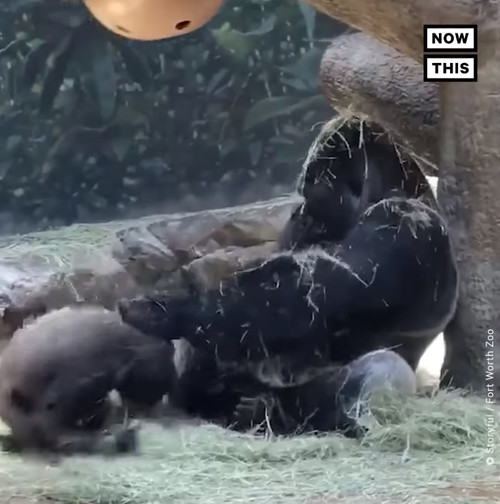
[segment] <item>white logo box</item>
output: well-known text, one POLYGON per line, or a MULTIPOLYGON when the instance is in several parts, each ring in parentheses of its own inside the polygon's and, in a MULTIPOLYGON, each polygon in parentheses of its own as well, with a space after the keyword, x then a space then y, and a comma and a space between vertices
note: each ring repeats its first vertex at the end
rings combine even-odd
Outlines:
POLYGON ((441 82, 445 81, 464 82, 477 82, 477 55, 459 56, 442 55, 438 56, 424 55, 424 82, 441 82))
POLYGON ((478 30, 477 25, 424 25, 424 52, 478 52, 478 30))

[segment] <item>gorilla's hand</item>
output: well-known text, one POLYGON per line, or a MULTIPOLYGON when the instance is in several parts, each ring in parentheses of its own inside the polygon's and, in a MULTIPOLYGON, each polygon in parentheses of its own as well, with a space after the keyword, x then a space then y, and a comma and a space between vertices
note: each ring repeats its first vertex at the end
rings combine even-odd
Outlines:
POLYGON ((240 272, 227 280, 217 289, 199 293, 193 292, 181 299, 162 295, 123 300, 118 303, 118 309, 123 321, 144 333, 165 340, 186 339, 193 347, 216 353, 218 360, 225 362, 254 362, 271 357, 297 351, 297 346, 311 348, 315 346, 315 336, 319 334, 323 343, 323 320, 318 312, 322 304, 322 291, 318 292, 307 280, 303 281, 301 277, 310 274, 309 267, 305 273, 301 262, 289 254, 276 256, 257 267, 240 272))
POLYGON ((250 431, 254 434, 264 434, 277 429, 278 425, 275 425, 279 417, 279 408, 276 397, 270 392, 251 397, 242 397, 236 407, 230 422, 230 429, 242 432, 250 431))
POLYGON ((122 299, 117 304, 118 311, 124 322, 145 334, 167 340, 173 340, 178 339, 182 336, 179 324, 179 316, 184 299, 175 299, 167 297, 155 296, 154 298, 150 297, 139 297, 132 299, 122 299))

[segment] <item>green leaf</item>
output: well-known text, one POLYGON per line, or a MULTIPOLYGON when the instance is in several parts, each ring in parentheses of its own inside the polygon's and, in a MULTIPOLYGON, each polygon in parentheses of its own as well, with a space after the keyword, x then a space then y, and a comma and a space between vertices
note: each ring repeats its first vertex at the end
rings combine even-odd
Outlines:
POLYGON ((12 40, 7 44, 4 47, 0 48, 0 58, 16 58, 16 56, 18 52, 19 46, 18 48, 19 42, 23 42, 23 39, 15 39, 17 40, 12 40))
POLYGON ((297 78, 289 79, 285 77, 282 77, 280 81, 282 84, 300 92, 306 92, 310 91, 310 86, 307 85, 304 81, 297 78))
POLYGON ((64 37, 60 42, 55 50, 48 59, 47 64, 48 65, 45 76, 39 103, 39 109, 41 113, 45 113, 51 108, 63 82, 75 45, 75 34, 72 32, 64 37))
POLYGON ((95 40, 93 50, 93 57, 92 64, 97 94, 97 98, 102 118, 105 122, 112 117, 116 107, 117 89, 118 78, 115 71, 112 46, 100 38, 95 40))
POLYGON ((133 139, 131 134, 126 136, 118 137, 111 139, 109 144, 112 150, 118 161, 122 162, 131 147, 133 139))
POLYGON ((49 40, 37 45, 29 52, 24 61, 23 69, 22 84, 26 89, 30 89, 36 81, 36 79, 45 67, 48 58, 56 45, 54 40, 49 40))
POLYGON ((319 94, 299 99, 293 96, 269 97, 259 101, 249 110, 246 116, 244 124, 244 129, 249 130, 257 125, 272 119, 295 112, 302 109, 308 109, 320 105, 326 105, 324 96, 319 94))
POLYGON ((6 143, 6 150, 11 153, 17 149, 23 142, 23 137, 20 135, 12 135, 7 138, 6 143))
POLYGON ((17 67, 7 67, 6 80, 8 94, 10 99, 15 100, 17 93, 18 84, 17 71, 17 67))
POLYGON ((223 159, 239 147, 239 143, 233 138, 229 138, 220 143, 219 146, 219 150, 221 158, 222 159, 223 159))
POLYGON ((142 112, 135 109, 129 105, 121 105, 116 110, 114 118, 117 124, 124 126, 130 126, 134 127, 139 126, 146 126, 148 122, 147 116, 142 112))
POLYGON ((111 42, 115 47, 119 53, 130 76, 133 81, 141 85, 141 86, 145 91, 149 85, 151 78, 151 73, 148 65, 144 62, 139 53, 132 48, 127 40, 115 38, 112 38, 111 42))
POLYGON ((8 173, 13 164, 13 161, 11 160, 7 161, 1 161, 0 164, 0 180, 4 179, 5 177, 8 173))
POLYGON ((212 77, 205 87, 206 91, 208 94, 212 94, 218 87, 225 77, 229 75, 229 70, 226 68, 222 68, 212 76, 212 77))
POLYGON ((246 58, 250 52, 256 48, 260 37, 272 31, 276 25, 277 17, 273 14, 262 21, 259 27, 247 32, 242 32, 231 28, 229 23, 226 23, 218 29, 212 29, 212 33, 217 42, 223 49, 231 54, 238 59, 242 60, 246 58))
POLYGON ((58 157, 63 157, 71 152, 75 149, 76 140, 78 136, 80 129, 77 127, 68 130, 63 133, 54 143, 49 150, 47 157, 47 160, 50 161, 58 157))
POLYGON ((303 150, 297 147, 298 143, 294 145, 290 145, 282 146, 274 151, 274 154, 268 162, 271 167, 282 165, 290 167, 299 167, 304 158, 304 154, 303 150))
POLYGON ((52 10, 47 13, 47 19, 54 23, 54 24, 69 28, 77 28, 81 26, 88 20, 89 14, 85 10, 75 11, 72 5, 67 5, 61 4, 58 10, 52 10))
POLYGON ((303 81, 311 89, 317 89, 319 81, 318 77, 320 69, 320 64, 323 53, 319 48, 313 48, 302 54, 293 64, 281 67, 281 70, 287 74, 295 77, 303 81))
POLYGON ((239 31, 229 27, 229 24, 224 24, 220 29, 212 29, 211 32, 219 46, 237 59, 244 60, 248 55, 251 52, 255 49, 257 39, 253 37, 250 37, 239 31))
POLYGON ((252 166, 257 166, 261 158, 263 150, 263 143, 260 141, 256 141, 251 143, 248 145, 248 151, 250 155, 250 159, 252 166))
POLYGON ((277 19, 276 15, 272 14, 267 19, 262 20, 261 25, 257 28, 253 30, 243 33, 247 36, 261 36, 271 32, 275 27, 277 19))
POLYGON ((316 22, 316 18, 317 12, 315 8, 308 4, 303 2, 304 1, 299 1, 298 4, 300 10, 304 18, 308 39, 312 45, 314 41, 314 34, 316 22))

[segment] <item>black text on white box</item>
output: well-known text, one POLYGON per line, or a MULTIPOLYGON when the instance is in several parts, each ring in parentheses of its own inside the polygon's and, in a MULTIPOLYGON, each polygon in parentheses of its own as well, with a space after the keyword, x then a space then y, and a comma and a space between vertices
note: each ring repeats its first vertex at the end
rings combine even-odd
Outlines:
POLYGON ((478 36, 477 25, 424 25, 424 52, 477 52, 478 40, 478 36))
POLYGON ((441 82, 445 81, 462 82, 477 82, 477 55, 459 56, 436 56, 424 55, 424 82, 441 82))

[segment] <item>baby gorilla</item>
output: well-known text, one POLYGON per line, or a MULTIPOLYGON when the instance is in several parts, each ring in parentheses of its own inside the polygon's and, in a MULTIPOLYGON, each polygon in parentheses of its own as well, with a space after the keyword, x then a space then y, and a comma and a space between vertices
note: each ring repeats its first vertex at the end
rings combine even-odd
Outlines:
POLYGON ((12 449, 63 452, 115 452, 132 450, 135 445, 135 431, 124 425, 111 436, 103 432, 110 409, 109 392, 117 390, 123 400, 143 408, 153 407, 169 390, 175 379, 172 343, 149 337, 122 322, 119 314, 96 306, 80 305, 49 312, 16 332, 0 356, 0 417, 12 429, 8 441, 12 449))

